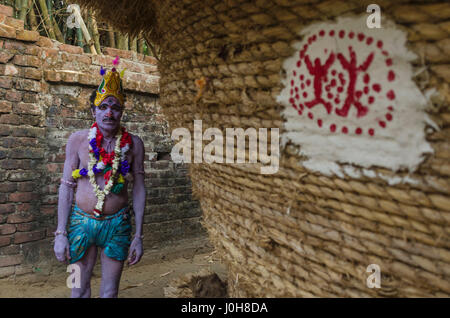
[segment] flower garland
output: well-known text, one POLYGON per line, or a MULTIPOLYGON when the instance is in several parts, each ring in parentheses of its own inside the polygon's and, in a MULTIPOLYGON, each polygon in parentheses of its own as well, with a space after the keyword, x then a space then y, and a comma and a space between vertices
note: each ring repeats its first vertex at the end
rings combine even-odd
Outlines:
POLYGON ((103 206, 105 198, 110 192, 117 194, 121 192, 124 186, 125 181, 124 176, 129 172, 130 167, 125 157, 126 152, 130 149, 131 141, 131 137, 123 126, 120 128, 117 136, 117 140, 114 151, 108 154, 101 145, 103 137, 96 122, 91 127, 88 135, 90 160, 88 164, 88 169, 77 169, 72 172, 72 177, 76 179, 83 176, 89 176, 90 182, 94 188, 94 192, 97 198, 97 203, 94 212, 96 217, 100 216, 103 206), (104 173, 105 186, 102 191, 96 183, 95 175, 102 172, 104 173), (120 172, 114 185, 114 177, 119 169, 120 172))

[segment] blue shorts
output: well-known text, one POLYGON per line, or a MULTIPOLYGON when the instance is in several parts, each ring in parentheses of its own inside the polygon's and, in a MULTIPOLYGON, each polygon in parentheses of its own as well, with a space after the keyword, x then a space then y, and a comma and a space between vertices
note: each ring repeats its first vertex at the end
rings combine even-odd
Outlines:
POLYGON ((68 238, 70 246, 70 263, 74 263, 80 260, 84 255, 86 251, 90 246, 95 245, 104 249, 105 255, 111 258, 120 261, 127 260, 129 247, 131 243, 130 239, 131 231, 131 218, 127 207, 123 208, 115 214, 105 216, 98 220, 93 216, 83 211, 75 204, 74 208, 70 216, 70 221, 69 225, 68 238))

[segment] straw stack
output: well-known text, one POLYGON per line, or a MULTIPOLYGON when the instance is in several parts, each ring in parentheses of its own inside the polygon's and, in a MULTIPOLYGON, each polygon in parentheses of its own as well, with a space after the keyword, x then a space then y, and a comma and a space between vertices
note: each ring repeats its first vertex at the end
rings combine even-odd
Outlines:
MULTIPOLYGON (((450 180, 450 92, 450 4, 446 1, 380 1, 382 18, 390 19, 408 33, 408 47, 420 57, 413 64, 419 74, 414 79, 421 90, 435 88, 439 94, 432 98, 427 113, 439 127, 438 131, 428 129, 427 139, 434 151, 411 176, 419 183, 390 185, 383 179, 362 177, 358 179, 330 177, 311 172, 302 167, 292 144, 281 150, 280 171, 274 175, 261 175, 258 165, 246 166, 234 164, 192 164, 190 168, 194 192, 200 201, 210 238, 229 267, 228 290, 231 296, 260 297, 373 297, 450 296, 450 290, 450 180), (379 264, 381 271, 381 288, 367 288, 368 264, 379 264)), ((372 1, 268 0, 243 1, 203 0, 176 0, 170 1, 152 1, 149 5, 154 15, 153 36, 162 46, 161 81, 161 102, 171 128, 186 127, 193 133, 193 120, 203 120, 203 128, 216 127, 225 132, 226 127, 256 128, 283 127, 282 108, 275 100, 282 89, 282 62, 294 52, 292 44, 299 40, 298 33, 306 26, 318 21, 331 21, 340 16, 361 16, 372 1), (200 93, 195 81, 203 78, 207 83, 200 93)), ((405 176, 406 172, 394 173, 385 169, 374 169, 378 172, 392 176, 405 176)))

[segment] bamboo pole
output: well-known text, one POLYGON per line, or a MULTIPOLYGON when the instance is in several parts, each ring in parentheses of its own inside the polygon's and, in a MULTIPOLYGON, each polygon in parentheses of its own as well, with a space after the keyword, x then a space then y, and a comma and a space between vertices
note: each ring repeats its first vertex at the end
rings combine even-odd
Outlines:
POLYGON ((74 6, 73 9, 73 13, 74 13, 77 20, 79 22, 80 28, 77 28, 77 32, 78 42, 79 46, 83 47, 83 44, 80 45, 80 38, 82 39, 83 35, 84 35, 86 42, 89 46, 91 53, 97 55, 97 51, 96 50, 92 39, 88 31, 85 23, 78 8, 79 7, 74 6))
POLYGON ((26 23, 26 19, 28 8, 28 0, 19 0, 20 8, 20 9, 19 13, 18 18, 26 23))
POLYGON ((142 54, 144 54, 145 45, 145 41, 142 37, 138 39, 138 52, 142 54))
POLYGON ((34 9, 35 3, 34 5, 34 0, 28 0, 28 6, 30 10, 29 14, 28 12, 28 17, 29 23, 31 30, 36 31, 38 28, 38 24, 36 16, 34 9))
POLYGON ((130 50, 135 51, 133 52, 137 52, 137 38, 135 37, 131 39, 130 40, 130 50))
POLYGON ((56 40, 56 38, 54 30, 49 14, 45 0, 39 0, 39 3, 41 11, 41 17, 46 27, 50 38, 56 40))
POLYGON ((107 25, 108 29, 107 33, 108 37, 108 42, 109 47, 116 48, 115 33, 111 28, 110 25, 107 25))
POLYGON ((128 50, 128 36, 119 32, 118 35, 118 49, 124 50, 128 50))
POLYGON ((94 43, 96 50, 99 54, 101 51, 100 43, 100 39, 97 22, 94 14, 90 13, 89 13, 88 17, 90 21, 94 43))

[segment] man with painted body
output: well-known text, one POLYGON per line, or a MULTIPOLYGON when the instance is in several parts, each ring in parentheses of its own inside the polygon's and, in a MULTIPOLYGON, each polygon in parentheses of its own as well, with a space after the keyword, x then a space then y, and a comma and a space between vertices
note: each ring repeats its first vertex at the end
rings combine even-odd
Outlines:
MULTIPOLYGON (((93 152, 89 145, 89 139, 90 129, 74 132, 69 138, 66 148, 66 156, 59 194, 58 209, 58 220, 54 248, 55 255, 59 261, 77 264, 81 271, 81 283, 79 288, 73 287, 71 297, 91 297, 90 282, 98 251, 100 250, 102 275, 100 291, 100 297, 117 297, 120 279, 125 260, 128 259, 129 265, 133 265, 140 261, 143 253, 142 240, 142 224, 145 205, 144 171, 143 162, 145 153, 143 143, 139 137, 129 134, 131 141, 130 148, 123 157, 129 165, 129 173, 133 178, 133 190, 132 195, 135 220, 135 235, 131 239, 131 230, 130 213, 128 205, 128 178, 122 178, 123 186, 118 194, 111 192, 105 196, 101 211, 97 210, 99 198, 95 191, 89 176, 74 179, 74 170, 85 168, 88 172, 90 157, 93 152), (75 206, 70 214, 74 191, 76 186, 75 206)), ((104 156, 111 155, 119 141, 117 135, 121 128, 120 123, 124 107, 123 102, 124 98, 117 98, 117 94, 108 95, 108 90, 102 95, 97 92, 91 96, 91 112, 96 122, 96 127, 102 135, 101 145, 104 156), (98 106, 93 103, 96 95, 98 106)), ((101 191, 105 188, 105 180, 103 171, 99 170, 95 175, 95 181, 101 191)), ((120 177, 120 173, 116 167, 116 175, 120 177)), ((120 82, 120 91, 124 91, 120 82)), ((124 159, 120 164, 121 170, 124 159)))

